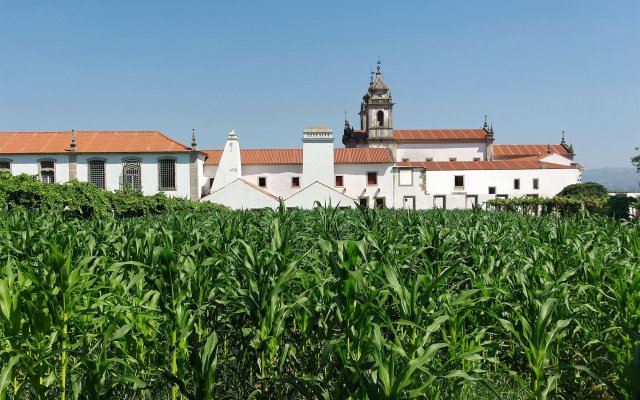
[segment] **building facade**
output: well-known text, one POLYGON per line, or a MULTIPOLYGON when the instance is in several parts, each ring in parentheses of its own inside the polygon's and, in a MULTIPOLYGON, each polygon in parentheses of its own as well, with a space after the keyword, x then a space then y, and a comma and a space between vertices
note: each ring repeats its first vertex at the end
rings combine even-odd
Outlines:
POLYGON ((552 197, 567 185, 581 181, 581 168, 574 160, 573 148, 562 139, 560 144, 506 145, 494 143, 494 130, 486 121, 479 129, 394 129, 392 95, 379 66, 372 76, 360 108, 360 129, 354 129, 346 119, 342 134, 343 148, 335 148, 333 130, 325 126, 311 126, 302 131, 302 149, 241 149, 239 136, 231 129, 222 150, 198 150, 194 133, 191 146, 184 145, 157 131, 0 132, 0 171, 35 175, 44 182, 63 182, 73 179, 91 182, 107 190, 118 190, 127 186, 149 195, 161 192, 170 195, 223 204, 235 209, 275 208, 282 201, 289 207, 313 208, 316 202, 342 207, 388 207, 413 209, 478 207, 489 199, 527 196, 552 197))

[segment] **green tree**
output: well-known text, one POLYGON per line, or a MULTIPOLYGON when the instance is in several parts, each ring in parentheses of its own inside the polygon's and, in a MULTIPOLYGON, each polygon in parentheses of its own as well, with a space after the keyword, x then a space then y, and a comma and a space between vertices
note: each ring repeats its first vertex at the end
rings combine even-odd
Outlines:
POLYGON ((587 182, 583 183, 572 184, 567 186, 557 195, 560 197, 572 197, 576 198, 593 197, 607 197, 608 193, 607 189, 602 185, 598 183, 594 182, 587 182))

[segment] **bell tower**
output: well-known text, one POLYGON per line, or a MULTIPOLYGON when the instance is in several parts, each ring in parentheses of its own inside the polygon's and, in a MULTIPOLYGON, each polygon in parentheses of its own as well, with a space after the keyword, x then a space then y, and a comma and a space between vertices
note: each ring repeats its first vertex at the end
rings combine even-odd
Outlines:
POLYGON ((360 115, 361 129, 368 133, 368 141, 370 147, 378 147, 388 145, 392 139, 393 123, 393 105, 389 88, 382 78, 381 67, 381 61, 377 60, 377 72, 371 74, 371 79, 367 93, 363 97, 363 101, 361 105, 360 115))

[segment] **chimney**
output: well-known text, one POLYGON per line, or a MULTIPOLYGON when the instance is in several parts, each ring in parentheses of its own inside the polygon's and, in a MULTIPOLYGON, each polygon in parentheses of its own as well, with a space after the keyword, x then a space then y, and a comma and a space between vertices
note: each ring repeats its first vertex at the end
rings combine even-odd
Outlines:
POLYGON ((238 138, 233 128, 232 128, 227 137, 227 139, 214 179, 211 189, 211 192, 218 190, 241 177, 241 167, 240 150, 238 138))
POLYGON ((77 147, 76 143, 75 130, 72 129, 71 134, 70 150, 74 152, 76 151, 76 147, 77 147))
POLYGON ((317 181, 329 186, 333 187, 334 182, 334 138, 332 129, 326 126, 317 125, 306 128, 303 132, 303 169, 302 186, 307 186, 317 181))

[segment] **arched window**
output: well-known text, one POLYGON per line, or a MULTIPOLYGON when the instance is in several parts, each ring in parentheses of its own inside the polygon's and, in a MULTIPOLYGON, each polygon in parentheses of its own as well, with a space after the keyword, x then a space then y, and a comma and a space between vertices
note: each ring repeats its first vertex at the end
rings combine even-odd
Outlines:
POLYGON ((46 183, 55 183, 55 160, 39 160, 39 175, 41 182, 46 183))
POLYGON ((380 127, 384 126, 384 112, 381 110, 377 112, 377 122, 379 127, 380 127))
POLYGON ((105 189, 105 160, 101 159, 93 159, 88 161, 88 182, 92 183, 97 187, 101 189, 105 189))
POLYGON ((140 160, 134 159, 125 159, 123 165, 123 188, 128 187, 134 190, 141 190, 141 173, 140 160))
POLYGON ((175 169, 175 159, 167 158, 163 158, 158 160, 158 189, 163 191, 166 190, 176 190, 175 169))

